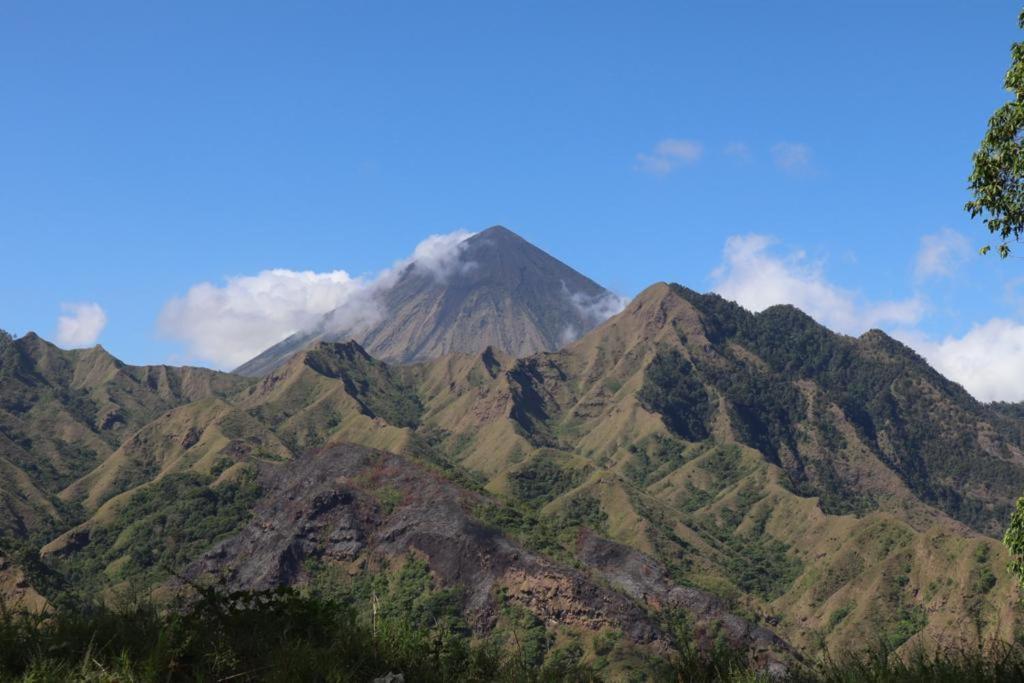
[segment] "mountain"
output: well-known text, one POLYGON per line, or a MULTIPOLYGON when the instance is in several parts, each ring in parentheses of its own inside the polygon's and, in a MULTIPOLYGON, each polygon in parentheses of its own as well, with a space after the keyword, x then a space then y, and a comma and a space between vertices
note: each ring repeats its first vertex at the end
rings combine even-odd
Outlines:
POLYGON ((970 632, 1010 637, 1021 616, 1016 610, 1016 588, 1005 572, 1006 552, 996 540, 1009 517, 1010 504, 1024 489, 1021 426, 939 375, 911 350, 875 330, 856 339, 834 334, 794 308, 783 305, 755 315, 715 295, 702 295, 675 285, 658 284, 637 296, 627 309, 563 351, 514 360, 483 354, 475 358, 446 358, 412 369, 424 398, 423 422, 437 430, 439 451, 482 478, 487 490, 527 502, 546 515, 578 510, 607 537, 657 557, 679 584, 700 586, 743 603, 776 624, 777 633, 804 649, 818 642, 841 650, 881 638, 896 646, 914 637, 948 638, 970 632))
MULTIPOLYGON (((579 639, 586 657, 601 659, 599 641, 614 623, 634 653, 687 645, 668 622, 681 613, 698 643, 725 628, 733 642, 782 660, 791 645, 807 655, 864 648, 880 641, 893 648, 961 639, 1013 639, 1022 625, 1018 587, 1005 570, 1008 557, 998 538, 1024 485, 1024 423, 1011 407, 980 404, 908 348, 876 330, 855 338, 832 333, 792 306, 777 306, 755 314, 716 296, 660 282, 641 293, 623 310, 563 349, 518 357, 493 347, 410 365, 389 365, 353 342, 314 342, 257 381, 209 375, 210 387, 119 434, 116 448, 48 501, 82 515, 60 521, 41 550, 42 562, 90 596, 155 585, 163 596, 176 590, 172 573, 249 590, 282 582, 342 595, 367 609, 378 579, 395 587, 413 576, 480 637, 502 631, 513 614, 549 630, 551 642, 579 639)), ((33 412, 35 397, 26 397, 21 412, 33 412)))
POLYGON ((99 347, 65 352, 30 332, 17 340, 0 330, 0 530, 25 535, 67 515, 54 494, 106 460, 119 446, 121 441, 169 409, 204 398, 232 393, 251 382, 243 378, 199 368, 176 368, 165 366, 134 367, 124 364, 99 347))
POLYGON ((374 291, 371 310, 360 323, 340 325, 338 321, 352 317, 342 309, 326 315, 315 330, 296 333, 235 370, 244 376, 263 376, 313 341, 347 341, 355 338, 372 356, 391 363, 410 363, 433 359, 451 352, 479 352, 490 346, 519 358, 539 351, 554 351, 597 325, 618 307, 618 297, 502 226, 495 226, 474 235, 458 245, 451 261, 441 269, 413 262, 374 291))

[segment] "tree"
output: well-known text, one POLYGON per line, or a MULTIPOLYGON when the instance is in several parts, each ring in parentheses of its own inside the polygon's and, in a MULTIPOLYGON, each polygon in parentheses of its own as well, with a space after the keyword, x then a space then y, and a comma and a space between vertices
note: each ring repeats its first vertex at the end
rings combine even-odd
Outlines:
POLYGON ((1008 528, 1004 535, 1003 542, 1010 554, 1009 572, 1024 586, 1024 498, 1019 498, 1017 503, 1008 528))
MULTIPOLYGON (((1016 42, 1011 48, 1011 65, 1005 77, 1004 85, 1013 95, 1012 99, 998 108, 990 119, 986 133, 973 157, 973 170, 969 179, 969 187, 975 197, 964 206, 973 218, 981 215, 990 233, 999 235, 1001 242, 996 250, 1003 259, 1010 254, 1009 239, 1019 240, 1024 230, 1024 42, 1016 42)), ((1018 25, 1024 29, 1024 10, 1018 17, 1018 25)), ((992 247, 988 245, 981 249, 982 254, 988 253, 992 247)))

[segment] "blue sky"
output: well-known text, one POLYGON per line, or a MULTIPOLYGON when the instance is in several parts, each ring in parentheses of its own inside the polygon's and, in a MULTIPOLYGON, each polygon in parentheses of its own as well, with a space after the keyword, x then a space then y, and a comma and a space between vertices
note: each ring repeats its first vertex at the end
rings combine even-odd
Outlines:
MULTIPOLYGON (((0 326, 19 334, 32 330, 72 345, 97 341, 130 363, 183 362, 225 365, 225 356, 197 351, 196 332, 167 329, 166 306, 206 282, 211 296, 225 296, 226 280, 276 269, 372 279, 429 236, 502 224, 626 297, 661 279, 724 292, 753 308, 787 298, 848 334, 879 325, 910 343, 982 398, 1024 398, 1024 367, 987 371, 990 351, 1024 350, 1024 262, 975 256, 987 235, 962 212, 971 157, 993 109, 1007 97, 1001 87, 1019 9, 1014 2, 558 3, 78 3, 10 2, 0 5, 0 228, 3 260, 0 326)), ((342 276, 310 276, 315 296, 342 276)))

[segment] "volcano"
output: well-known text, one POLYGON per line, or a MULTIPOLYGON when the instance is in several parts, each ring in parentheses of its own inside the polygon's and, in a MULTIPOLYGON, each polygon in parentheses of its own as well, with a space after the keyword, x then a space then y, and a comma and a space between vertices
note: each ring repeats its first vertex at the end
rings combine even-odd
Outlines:
POLYGON ((369 315, 353 323, 351 315, 340 309, 327 314, 314 329, 295 333, 234 370, 245 376, 263 376, 315 341, 356 341, 375 357, 390 363, 405 364, 431 360, 452 352, 477 353, 490 346, 514 357, 523 357, 541 351, 554 351, 592 329, 621 308, 619 297, 503 226, 495 226, 469 237, 457 245, 451 262, 442 271, 414 261, 373 288, 369 315), (338 324, 344 318, 351 322, 338 324))

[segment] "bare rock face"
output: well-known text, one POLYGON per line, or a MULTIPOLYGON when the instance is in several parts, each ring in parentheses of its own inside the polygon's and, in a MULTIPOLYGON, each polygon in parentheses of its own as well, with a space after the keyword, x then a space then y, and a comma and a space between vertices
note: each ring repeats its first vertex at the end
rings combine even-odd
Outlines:
POLYGON ((380 316, 370 324, 351 323, 338 327, 336 320, 351 317, 335 312, 327 315, 317 329, 296 333, 235 370, 246 376, 263 376, 314 341, 358 341, 373 357, 392 363, 410 363, 435 359, 451 352, 479 353, 489 346, 516 357, 557 349, 597 326, 614 311, 617 298, 610 292, 502 226, 496 226, 474 235, 459 245, 453 263, 442 272, 411 263, 392 284, 377 291, 373 307, 380 316))
POLYGON ((569 625, 595 631, 608 626, 622 631, 630 641, 666 653, 670 645, 653 614, 668 605, 689 611, 699 626, 718 622, 736 646, 753 649, 759 659, 773 666, 791 656, 791 648, 773 634, 725 611, 715 598, 700 591, 671 586, 663 569, 648 557, 586 532, 581 538, 582 556, 593 571, 586 574, 525 550, 498 531, 477 521, 470 512, 482 499, 403 457, 344 444, 281 465, 267 465, 260 474, 265 493, 248 526, 235 536, 218 544, 182 573, 189 581, 222 580, 229 589, 262 589, 304 582, 307 559, 375 564, 382 560, 414 554, 427 562, 434 577, 444 587, 460 586, 465 614, 475 629, 484 633, 495 625, 500 607, 497 597, 499 591, 549 624, 569 625), (383 490, 389 492, 386 506, 378 498, 383 490))

